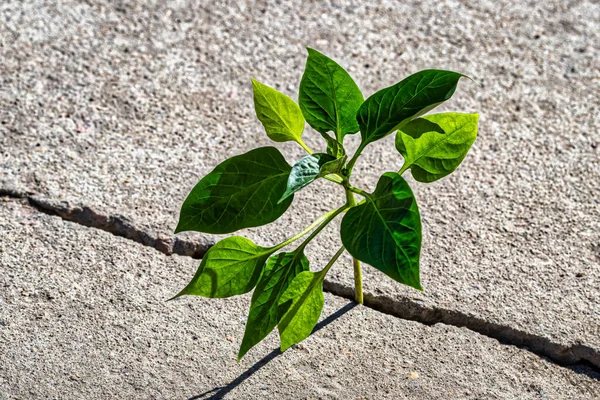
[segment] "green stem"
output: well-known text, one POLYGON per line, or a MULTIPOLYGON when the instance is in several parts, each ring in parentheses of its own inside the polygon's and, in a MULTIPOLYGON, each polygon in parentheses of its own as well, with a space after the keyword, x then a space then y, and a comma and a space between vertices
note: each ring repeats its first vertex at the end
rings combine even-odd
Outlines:
MULTIPOLYGON (((363 304, 363 297, 362 278, 361 265, 359 260, 353 257, 354 277, 355 299, 356 303, 363 304)), ((345 190, 348 203, 351 207, 358 205, 354 196, 354 195, 350 189, 352 187, 346 182, 345 190)), ((358 189, 359 191, 364 193, 362 190, 358 189)))
POLYGON ((348 185, 345 186, 347 191, 353 192, 362 196, 366 199, 370 199, 371 197, 371 195, 363 190, 355 187, 348 184, 348 185))
POLYGON ((354 166, 360 155, 366 146, 361 141, 361 143, 352 158, 348 163, 347 168, 348 171, 347 176, 350 176, 354 167, 354 166))
MULTIPOLYGON (((319 228, 314 232, 318 232, 321 230, 332 220, 339 214, 347 209, 347 206, 344 206, 338 209, 330 211, 320 217, 306 228, 294 236, 275 246, 271 248, 274 252, 301 238, 318 226, 319 228)), ((311 239, 317 234, 313 233, 307 240, 311 239)))
POLYGON ((357 203, 355 198, 353 194, 350 190, 349 187, 350 186, 347 182, 344 182, 344 188, 346 196, 347 202, 347 204, 351 207, 357 206, 356 205, 357 203))
POLYGON ((324 178, 328 180, 339 184, 343 184, 343 179, 340 175, 336 174, 329 174, 331 175, 326 175, 324 178))
POLYGON ((400 175, 402 175, 405 171, 409 169, 411 165, 409 163, 405 163, 402 167, 398 173, 400 175))
POLYGON ((354 276, 355 286, 355 302, 359 304, 363 304, 364 300, 363 299, 362 276, 361 269, 361 264, 359 260, 353 257, 354 276))
POLYGON ((300 139, 296 142, 309 154, 313 154, 313 151, 301 140, 303 139, 300 139))
POLYGON ((342 207, 335 210, 329 215, 325 219, 322 224, 317 227, 304 241, 298 248, 299 249, 295 250, 301 252, 313 238, 317 236, 319 232, 323 230, 336 216, 350 208, 346 205, 342 207))
POLYGON ((333 265, 341 255, 344 251, 346 247, 342 246, 323 269, 323 270, 319 272, 322 274, 321 279, 323 279, 333 265))

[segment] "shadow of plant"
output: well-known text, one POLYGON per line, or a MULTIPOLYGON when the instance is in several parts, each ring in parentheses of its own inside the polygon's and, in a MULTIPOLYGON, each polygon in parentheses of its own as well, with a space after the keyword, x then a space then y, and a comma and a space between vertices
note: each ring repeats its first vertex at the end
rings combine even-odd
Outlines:
MULTIPOLYGON (((186 400, 217 400, 222 399, 230 392, 263 367, 282 353, 279 348, 276 348, 227 385, 214 388, 205 392, 189 398, 186 400)), ((316 325, 312 333, 313 334, 317 332, 333 322, 357 306, 357 303, 351 302, 330 315, 316 325)))

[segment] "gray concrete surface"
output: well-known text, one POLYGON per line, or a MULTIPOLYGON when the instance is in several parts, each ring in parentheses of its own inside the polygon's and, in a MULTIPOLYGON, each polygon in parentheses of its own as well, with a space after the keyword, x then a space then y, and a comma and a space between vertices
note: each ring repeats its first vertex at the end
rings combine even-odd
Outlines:
POLYGON ((15 201, 0 202, 0 312, 0 399, 21 399, 184 399, 194 397, 204 399, 219 395, 229 399, 289 398, 306 399, 597 399, 600 375, 583 368, 572 370, 555 365, 525 350, 505 345, 467 330, 439 324, 431 327, 391 317, 326 294, 326 304, 322 317, 326 322, 314 335, 300 345, 280 355, 272 352, 279 345, 275 333, 249 353, 241 363, 236 362, 237 349, 242 335, 249 296, 223 300, 188 298, 166 303, 165 299, 173 295, 172 282, 186 278, 198 262, 187 257, 166 257, 155 250, 95 229, 91 229, 44 214, 15 201))
MULTIPOLYGON (((452 69, 468 74, 484 87, 462 81, 454 98, 441 109, 481 113, 479 138, 458 172, 433 185, 413 185, 422 211, 424 230, 422 271, 424 294, 402 287, 367 267, 364 278, 368 293, 413 301, 433 309, 441 308, 511 327, 567 345, 582 343, 600 355, 600 159, 598 151, 600 68, 598 64, 600 5, 595 1, 522 3, 517 1, 299 2, 224 3, 194 2, 49 2, 22 1, 0 3, 0 188, 17 188, 129 218, 139 228, 158 234, 169 234, 175 227, 179 206, 195 182, 222 159, 269 143, 253 113, 250 78, 255 77, 295 97, 305 58, 304 46, 311 45, 340 61, 351 72, 366 96, 418 69, 433 67, 452 69)), ((264 244, 274 244, 336 204, 336 190, 322 181, 297 196, 292 209, 276 224, 242 233, 264 244)), ((390 138, 367 149, 365 158, 357 164, 355 184, 372 190, 380 172, 397 169, 402 164, 390 138)), ((322 266, 338 238, 332 228, 310 249, 313 266, 322 266)), ((339 265, 331 271, 331 281, 351 285, 351 267, 339 265)), ((301 149, 287 144, 279 146, 293 161, 302 156, 301 149)), ((171 292, 178 290, 191 275, 191 271, 168 283, 171 292)), ((306 133, 306 142, 315 149, 322 147, 317 134, 306 133)))

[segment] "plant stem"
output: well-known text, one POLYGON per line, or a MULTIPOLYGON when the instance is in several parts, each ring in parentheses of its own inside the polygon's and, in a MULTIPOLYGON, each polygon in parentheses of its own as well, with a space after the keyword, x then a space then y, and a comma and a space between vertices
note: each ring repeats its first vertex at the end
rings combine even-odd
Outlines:
POLYGON ((343 184, 343 179, 340 175, 336 174, 329 174, 331 175, 326 175, 324 178, 328 180, 339 184, 343 184))
POLYGON ((299 139, 299 141, 297 143, 309 154, 313 154, 313 151, 301 140, 303 139, 299 139))
POLYGON ((409 163, 405 163, 402 167, 398 173, 400 175, 402 175, 410 166, 410 164, 409 163))
POLYGON ((353 192, 358 194, 362 196, 366 199, 370 199, 371 197, 371 195, 363 190, 355 187, 348 184, 348 185, 345 186, 347 191, 353 192))
MULTIPOLYGON (((355 301, 359 304, 363 304, 362 274, 361 269, 361 265, 359 260, 353 257, 353 261, 355 290, 355 301)), ((351 186, 346 181, 345 190, 348 204, 352 207, 357 205, 354 195, 350 189, 351 186)), ((359 191, 364 193, 362 190, 359 191)))
POLYGON ((354 166, 360 155, 366 146, 361 141, 361 143, 352 158, 348 163, 347 168, 348 171, 347 176, 350 176, 354 167, 354 166))
POLYGON ((341 255, 345 249, 345 248, 346 247, 342 246, 323 269, 320 273, 322 274, 321 279, 323 279, 328 272, 329 270, 341 255))
POLYGON ((353 258, 354 275, 355 287, 355 302, 359 304, 363 304, 364 299, 363 299, 362 276, 361 269, 361 265, 359 259, 353 258))
POLYGON ((342 207, 335 210, 328 215, 324 220, 321 225, 318 226, 304 241, 298 248, 297 251, 303 251, 306 246, 313 238, 317 236, 319 232, 325 228, 336 216, 345 211, 350 207, 346 205, 342 207))
POLYGON ((273 251, 276 251, 297 240, 304 236, 309 232, 318 226, 320 227, 306 240, 311 239, 321 230, 332 220, 339 214, 345 211, 349 207, 346 205, 342 207, 335 210, 330 211, 320 217, 306 228, 294 236, 277 245, 272 248, 273 251))

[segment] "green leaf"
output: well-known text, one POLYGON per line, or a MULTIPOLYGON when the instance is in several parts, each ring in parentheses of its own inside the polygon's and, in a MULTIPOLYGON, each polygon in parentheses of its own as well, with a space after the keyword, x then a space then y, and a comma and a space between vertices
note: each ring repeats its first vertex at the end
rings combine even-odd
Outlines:
POLYGON ((280 253, 270 258, 267 263, 265 270, 253 294, 251 302, 250 310, 240 350, 238 356, 238 360, 242 358, 252 347, 264 339, 275 327, 279 321, 277 311, 278 302, 281 296, 286 290, 291 282, 299 273, 309 270, 309 261, 302 251, 296 252, 280 253))
POLYGON ((319 177, 323 177, 329 174, 333 174, 341 172, 348 157, 344 155, 340 158, 325 162, 320 169, 319 177))
POLYGON ((346 160, 347 156, 337 159, 329 154, 321 153, 313 153, 302 158, 294 165, 288 179, 286 191, 279 201, 283 201, 294 193, 300 190, 315 180, 326 175, 340 172, 346 160))
POLYGON ((183 204, 176 232, 187 231, 195 231, 218 234, 229 233, 245 228, 264 225, 278 219, 287 209, 292 201, 292 196, 279 204, 278 201, 285 191, 291 168, 279 151, 273 147, 263 147, 231 158, 221 163, 195 186, 183 204))
POLYGON ((207 251, 194 277, 189 283, 176 297, 184 295, 193 295, 214 298, 223 298, 246 293, 252 290, 257 284, 262 273, 266 261, 275 250, 271 248, 267 248, 256 245, 249 239, 238 236, 232 236, 218 242, 207 251))
POLYGON ((349 210, 343 218, 341 226, 341 238, 343 244, 354 258, 369 264, 383 272, 395 280, 420 290, 419 263, 421 243, 421 225, 419 212, 416 201, 407 182, 397 173, 389 172, 382 175, 373 194, 369 195, 364 203, 349 210))
POLYGON ((455 90, 459 79, 465 75, 454 72, 439 70, 424 70, 408 77, 395 85, 381 90, 372 95, 363 103, 358 112, 357 117, 361 133, 363 147, 370 143, 382 138, 400 128, 411 120, 424 114, 451 97, 455 90))
POLYGON ((307 48, 309 54, 299 90, 299 104, 306 121, 317 131, 323 133, 330 131, 334 132, 336 139, 341 143, 346 134, 352 134, 357 132, 359 128, 356 119, 357 111, 364 100, 359 88, 348 73, 334 61, 315 50, 307 48))
POLYGON ((346 155, 345 149, 341 143, 335 139, 334 139, 326 133, 321 133, 322 137, 326 140, 327 144, 327 149, 326 147, 327 154, 331 155, 336 158, 340 158, 346 155))
POLYGON ((455 170, 465 157, 468 151, 476 139, 479 115, 475 114, 444 113, 429 115, 413 120, 397 132, 396 139, 396 148, 404 157, 404 164, 401 170, 403 172, 409 168, 415 180, 426 183, 435 181, 449 174, 455 170))
POLYGON ((280 92, 253 79, 252 80, 256 115, 263 125, 269 138, 276 142, 295 141, 302 144, 303 142, 301 137, 305 126, 305 121, 299 106, 291 98, 280 92))
POLYGON ((308 271, 304 271, 297 275, 290 284, 279 300, 278 313, 281 317, 278 326, 281 344, 281 351, 284 351, 293 345, 300 342, 309 336, 317 323, 323 307, 324 301, 324 297, 322 289, 322 284, 324 275, 320 272, 316 273, 308 271))

